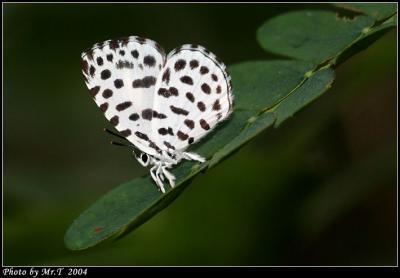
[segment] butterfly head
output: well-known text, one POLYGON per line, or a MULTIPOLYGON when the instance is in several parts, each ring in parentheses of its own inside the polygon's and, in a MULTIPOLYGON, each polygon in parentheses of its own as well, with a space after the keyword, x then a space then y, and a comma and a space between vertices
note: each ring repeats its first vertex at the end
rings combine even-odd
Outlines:
POLYGON ((134 150, 133 153, 138 162, 143 166, 146 167, 149 165, 152 160, 152 158, 147 154, 143 152, 141 153, 136 153, 138 152, 134 150))

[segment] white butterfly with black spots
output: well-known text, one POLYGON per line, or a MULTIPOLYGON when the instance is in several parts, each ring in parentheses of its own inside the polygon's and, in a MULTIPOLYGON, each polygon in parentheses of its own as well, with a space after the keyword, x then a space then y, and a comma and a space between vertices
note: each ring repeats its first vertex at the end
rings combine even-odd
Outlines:
POLYGON ((226 70, 226 66, 213 54, 202 46, 191 44, 187 44, 173 50, 166 56, 164 50, 154 41, 136 36, 132 36, 98 43, 81 55, 82 69, 86 84, 94 100, 110 123, 114 125, 122 137, 126 138, 132 145, 133 153, 138 161, 144 166, 152 166, 150 170, 151 176, 161 191, 165 193, 163 181, 167 178, 171 187, 175 186, 175 176, 167 171, 183 159, 204 162, 206 159, 195 153, 184 151, 192 144, 197 142, 208 133, 219 123, 227 118, 233 110, 233 99, 231 79, 226 70))

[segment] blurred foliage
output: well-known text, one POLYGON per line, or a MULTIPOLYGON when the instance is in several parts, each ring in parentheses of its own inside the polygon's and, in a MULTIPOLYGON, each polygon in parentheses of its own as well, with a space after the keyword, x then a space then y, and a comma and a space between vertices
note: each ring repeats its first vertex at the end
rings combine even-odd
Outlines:
POLYGON ((208 5, 68 4, 6 4, 4 8, 4 231, 4 263, 15 265, 65 264, 98 265, 206 265, 359 264, 387 265, 396 263, 396 32, 391 32, 371 47, 338 68, 335 87, 315 103, 276 129, 267 130, 229 159, 195 180, 182 196, 167 209, 138 229, 134 234, 110 245, 99 246, 79 253, 66 250, 62 241, 64 232, 71 220, 90 203, 112 188, 114 184, 140 176, 145 173, 126 151, 107 145, 107 139, 100 131, 106 122, 86 94, 79 68, 79 53, 93 42, 121 36, 135 34, 154 39, 168 49, 187 42, 202 43, 228 64, 250 59, 277 58, 272 55, 266 56, 257 45, 252 32, 267 19, 279 13, 305 8, 322 8, 315 5, 258 5, 208 5), (169 26, 169 31, 159 26, 169 26), (151 24, 147 23, 151 14, 151 24))

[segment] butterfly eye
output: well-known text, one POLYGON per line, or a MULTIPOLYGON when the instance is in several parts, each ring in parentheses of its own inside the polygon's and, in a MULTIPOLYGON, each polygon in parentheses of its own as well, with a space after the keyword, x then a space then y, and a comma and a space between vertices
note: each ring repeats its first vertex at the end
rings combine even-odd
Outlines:
POLYGON ((141 156, 141 160, 144 161, 142 162, 146 164, 148 161, 148 155, 146 154, 142 154, 141 156))

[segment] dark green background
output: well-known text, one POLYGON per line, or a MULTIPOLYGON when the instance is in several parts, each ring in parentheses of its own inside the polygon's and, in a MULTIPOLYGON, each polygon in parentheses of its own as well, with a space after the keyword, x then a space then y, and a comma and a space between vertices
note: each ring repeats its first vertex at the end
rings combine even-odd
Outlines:
POLYGON ((184 43, 199 43, 215 53, 229 66, 238 62, 261 59, 277 59, 275 55, 265 53, 257 44, 255 36, 257 28, 266 20, 279 13, 302 8, 331 8, 327 5, 260 4, 4 4, 4 221, 4 264, 9 265, 321 265, 394 265, 396 261, 396 99, 396 31, 391 31, 368 49, 352 58, 337 69, 337 78, 331 90, 276 129, 267 130, 233 156, 204 175, 197 177, 193 183, 172 205, 128 236, 116 242, 77 252, 66 250, 63 241, 64 233, 74 218, 106 192, 121 183, 147 173, 131 156, 128 150, 108 145, 109 137, 100 130, 108 124, 89 96, 80 71, 80 52, 98 41, 130 35, 140 35, 157 41, 168 51, 184 43))

